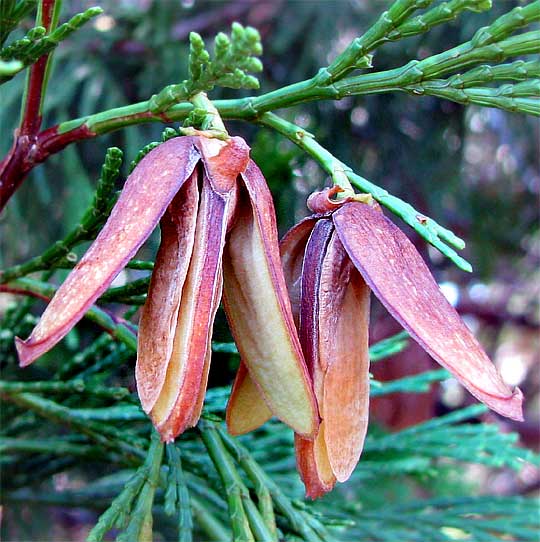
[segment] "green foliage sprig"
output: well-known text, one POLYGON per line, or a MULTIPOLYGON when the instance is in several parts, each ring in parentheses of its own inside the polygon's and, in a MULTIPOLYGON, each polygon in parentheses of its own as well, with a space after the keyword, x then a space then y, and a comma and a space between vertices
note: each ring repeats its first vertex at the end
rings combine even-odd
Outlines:
POLYGON ((115 147, 111 147, 107 151, 93 199, 80 221, 65 238, 55 243, 41 254, 20 265, 15 266, 0 272, 0 283, 12 280, 40 270, 53 268, 57 265, 62 266, 62 262, 65 258, 72 263, 76 259, 76 255, 71 253, 72 249, 82 242, 93 239, 107 218, 116 200, 115 189, 115 183, 119 175, 123 154, 121 150, 115 147))
POLYGON ((387 505, 362 515, 362 522, 358 522, 350 532, 351 537, 357 540, 369 540, 375 542, 392 542, 402 540, 422 542, 428 540, 435 542, 453 542, 460 539, 467 539, 485 542, 498 542, 505 537, 510 537, 521 542, 533 542, 537 528, 531 518, 535 515, 534 500, 516 497, 470 497, 468 498, 443 498, 398 505, 387 505), (384 522, 384 529, 380 528, 380 521, 384 522))
POLYGON ((68 21, 59 26, 48 34, 45 28, 41 26, 34 27, 28 31, 25 37, 17 40, 0 50, 0 58, 5 61, 8 60, 15 60, 20 62, 20 68, 16 71, 5 74, 0 78, 0 82, 7 81, 19 71, 36 62, 39 58, 53 50, 63 41, 93 18, 102 13, 102 9, 98 7, 91 7, 81 13, 77 14, 68 21))
MULTIPOLYGON (((518 60, 508 64, 497 64, 508 58, 540 52, 540 37, 535 30, 511 36, 513 32, 524 28, 539 19, 540 4, 538 0, 522 8, 515 8, 475 34, 472 39, 447 51, 389 70, 349 76, 351 71, 372 66, 370 54, 385 43, 426 31, 467 11, 483 11, 491 6, 485 0, 455 1, 441 4, 411 19, 413 12, 431 6, 429 1, 397 0, 365 34, 355 40, 326 68, 310 79, 255 97, 212 102, 223 118, 237 118, 261 122, 277 130, 269 111, 316 99, 334 99, 382 92, 403 91, 415 96, 431 95, 466 104, 475 104, 538 115, 538 69, 536 61, 518 60), (491 63, 463 73, 455 73, 445 80, 439 77, 485 62, 491 63), (491 88, 490 82, 505 80, 521 82, 491 88)), ((167 87, 146 102, 72 121, 60 126, 59 130, 67 133, 84 125, 93 133, 100 134, 119 127, 134 114, 139 122, 149 119, 140 113, 147 111, 153 115, 166 115, 167 120, 187 120, 192 124, 202 123, 206 114, 187 102, 191 97, 216 85, 229 85, 231 78, 240 84, 248 69, 259 69, 260 63, 254 56, 260 53, 260 43, 257 35, 249 29, 234 27, 230 40, 220 35, 216 40, 213 60, 198 36, 191 35, 190 78, 180 84, 167 87)), ((423 215, 341 164, 345 168, 350 183, 361 190, 368 192, 403 219, 430 243, 464 270, 470 270, 470 265, 455 252, 465 246, 462 240, 430 219, 425 221, 423 215)), ((301 140, 295 136, 291 139, 297 143, 301 140)), ((283 126, 279 133, 286 135, 283 126)))
POLYGON ((163 112, 169 109, 173 104, 183 101, 188 100, 197 93, 210 91, 216 86, 234 88, 258 89, 259 85, 257 78, 249 74, 263 71, 262 62, 256 57, 262 55, 262 47, 258 31, 251 27, 244 27, 238 23, 233 23, 230 37, 221 32, 216 37, 214 41, 214 51, 213 58, 209 53, 201 36, 194 32, 190 32, 189 78, 178 84, 168 86, 149 100, 149 110, 154 113, 163 112))
POLYGON ((35 9, 38 0, 3 0, 0 4, 0 47, 2 46, 9 35, 21 22, 25 17, 35 9))
POLYGON ((267 113, 259 119, 261 123, 272 128, 280 133, 304 150, 319 163, 324 170, 333 178, 335 185, 343 181, 343 177, 348 182, 363 192, 371 194, 375 200, 401 218, 427 241, 462 269, 469 272, 473 269, 468 262, 458 255, 454 248, 461 249, 465 246, 464 241, 448 230, 415 209, 409 204, 390 194, 385 190, 357 174, 348 166, 336 158, 316 141, 312 134, 272 113, 267 113))

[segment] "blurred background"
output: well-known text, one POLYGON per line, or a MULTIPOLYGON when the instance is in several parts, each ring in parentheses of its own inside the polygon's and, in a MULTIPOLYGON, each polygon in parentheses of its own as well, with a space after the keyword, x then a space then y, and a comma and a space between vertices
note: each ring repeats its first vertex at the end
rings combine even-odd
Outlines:
MULTIPOLYGON (((540 184, 539 157, 540 124, 537 118, 490 109, 463 106, 433 98, 394 93, 301 105, 282 114, 314 134, 321 144, 363 176, 390 191, 467 240, 463 255, 475 267, 472 274, 461 272, 396 219, 426 259, 444 291, 490 354, 508 384, 520 386, 525 396, 526 423, 516 424, 487 415, 505 430, 518 431, 525 446, 539 449, 540 333, 540 233, 538 219, 540 184)), ((106 11, 58 48, 45 107, 45 126, 145 99, 163 87, 186 77, 188 33, 193 30, 210 40, 218 31, 227 31, 234 20, 259 29, 264 46, 262 92, 310 77, 366 28, 390 2, 365 0, 317 1, 196 1, 106 0, 99 3, 106 11)), ((98 139, 70 146, 33 171, 0 218, 0 267, 11 266, 39 253, 76 224, 90 200, 107 146, 117 145, 125 151, 125 167, 145 144, 159 138, 164 125, 151 124, 125 129, 98 139)), ((275 197, 281 233, 306 214, 305 197, 328 182, 320 168, 297 148, 269 130, 243 123, 227 122, 230 132, 244 136, 253 148, 253 156, 265 174, 275 197)), ((375 54, 374 65, 378 70, 400 66, 409 60, 437 53, 470 38, 476 29, 520 2, 497 1, 489 13, 467 14, 424 35, 381 47, 375 54)), ((424 395, 394 395, 373 401, 371 416, 382 425, 396 430, 473 402, 472 398, 451 379, 424 395)), ((527 469, 519 475, 476 469, 469 479, 486 492, 500 494, 530 493, 540 488, 538 472, 527 469)), ((0 89, 0 154, 7 152, 18 117, 24 75, 20 75, 0 89)), ((435 367, 433 361, 413 343, 401 355, 373 366, 374 377, 383 381, 435 367)), ((399 331, 398 325, 376 304, 372 320, 373 342, 399 331)), ((230 384, 233 373, 230 360, 224 356, 224 363, 213 363, 210 385, 230 384)), ((88 2, 65 2, 62 19, 93 5, 88 2)), ((159 242, 156 233, 139 256, 151 259, 159 242)), ((216 340, 230 340, 222 314, 216 326, 216 340)), ((238 97, 243 92, 216 90, 210 97, 238 97)), ((0 301, 0 312, 13 300, 5 294, 0 301)), ((119 277, 120 282, 137 277, 136 272, 119 277)))

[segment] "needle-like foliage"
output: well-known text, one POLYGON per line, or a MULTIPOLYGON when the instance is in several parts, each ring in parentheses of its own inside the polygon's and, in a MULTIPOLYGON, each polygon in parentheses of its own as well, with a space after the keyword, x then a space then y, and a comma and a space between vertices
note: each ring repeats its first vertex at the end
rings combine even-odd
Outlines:
MULTIPOLYGON (((463 239, 407 202, 362 175, 350 156, 338 157, 323 145, 323 127, 308 129, 300 113, 292 117, 285 110, 305 104, 400 92, 409 100, 432 99, 540 116, 540 41, 540 0, 508 10, 452 48, 423 53, 388 67, 380 61, 382 48, 492 8, 490 0, 396 0, 367 28, 338 51, 312 77, 252 95, 210 101, 205 94, 226 89, 259 90, 257 74, 263 71, 261 37, 256 29, 233 22, 230 34, 218 32, 210 50, 199 33, 190 32, 186 67, 171 47, 168 66, 185 68, 186 78, 172 83, 146 86, 139 103, 126 103, 112 76, 78 90, 79 80, 54 83, 52 56, 81 76, 58 45, 76 38, 77 31, 104 11, 93 6, 60 24, 60 1, 5 0, 0 5, 0 84, 8 82, 1 114, 7 119, 20 97, 21 111, 11 148, 0 164, 0 210, 5 206, 30 172, 35 169, 33 181, 45 193, 41 164, 60 151, 70 164, 70 145, 121 130, 129 167, 123 166, 123 150, 109 146, 92 193, 60 239, 27 260, 6 261, 9 265, 0 271, 0 291, 11 295, 0 309, 0 399, 0 442, 2 477, 2 503, 20 539, 33 540, 41 536, 30 521, 16 521, 31 508, 36 517, 49 505, 90 510, 88 542, 114 539, 125 542, 153 540, 260 542, 401 541, 534 541, 538 533, 535 501, 519 496, 478 496, 478 490, 455 474, 474 467, 485 472, 521 472, 539 467, 539 456, 521 445, 516 433, 486 422, 484 405, 466 407, 395 432, 372 423, 359 464, 349 482, 316 503, 304 502, 301 481, 296 474, 292 431, 273 419, 251 434, 232 438, 223 423, 230 385, 211 385, 200 423, 170 444, 161 444, 135 393, 132 376, 137 346, 137 311, 146 301, 154 261, 147 250, 129 262, 118 283, 106 290, 59 346, 24 371, 18 367, 13 338, 30 335, 40 303, 52 299, 65 273, 77 264, 84 244, 95 239, 112 211, 125 175, 131 173, 146 155, 162 143, 201 128, 216 139, 228 139, 222 119, 244 121, 272 131, 279 145, 290 141, 300 149, 294 156, 308 156, 339 189, 367 193, 458 267, 469 272, 473 267, 458 252, 466 246, 463 239), (134 135, 135 124, 183 122, 145 138, 134 135), (85 107, 70 120, 69 101, 80 98, 85 107), (76 482, 64 488, 51 482, 58 473, 76 482), (17 94, 17 73, 28 71, 23 93, 17 94), (34 24, 26 19, 37 8, 34 24)), ((451 377, 445 370, 430 370, 381 382, 370 375, 370 398, 391 397, 397 392, 419 397, 451 377)), ((226 368, 239 365, 238 349, 221 325, 212 340, 212 352, 226 368)), ((372 364, 402 353, 410 342, 403 332, 372 345, 368 354, 372 364)), ((279 167, 279 153, 272 148, 271 166, 279 167)))

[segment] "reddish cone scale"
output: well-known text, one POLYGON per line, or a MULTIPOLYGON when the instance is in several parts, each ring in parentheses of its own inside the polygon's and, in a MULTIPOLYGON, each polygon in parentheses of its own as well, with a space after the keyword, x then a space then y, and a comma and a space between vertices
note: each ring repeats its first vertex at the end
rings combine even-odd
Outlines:
POLYGON ((150 234, 161 218, 162 239, 146 303, 142 311, 136 372, 138 390, 142 405, 165 441, 170 441, 187 428, 196 424, 201 412, 209 369, 213 321, 223 290, 227 315, 240 352, 258 391, 275 415, 305 437, 314 437, 318 428, 317 408, 293 319, 280 261, 274 210, 270 193, 261 172, 249 158, 249 148, 241 138, 231 138, 226 141, 207 137, 202 135, 170 139, 145 156, 129 177, 121 195, 102 231, 53 298, 30 337, 25 341, 16 339, 21 365, 28 365, 64 337, 109 285, 150 234))
MULTIPOLYGON (((319 432, 314 441, 296 436, 297 465, 305 485, 307 496, 316 498, 331 490, 336 481, 344 481, 349 477, 361 454, 368 420, 368 377, 367 338, 370 289, 417 342, 436 360, 447 369, 476 397, 501 415, 522 421, 522 395, 519 389, 512 390, 507 387, 480 345, 442 293, 423 260, 405 234, 383 215, 378 205, 364 203, 351 198, 337 201, 330 198, 341 190, 329 189, 311 196, 307 203, 316 214, 307 218, 290 230, 281 242, 282 259, 302 346, 313 382, 321 419, 319 432)), ((228 425, 241 432, 244 410, 257 413, 250 418, 249 430, 254 429, 256 416, 262 424, 268 412, 256 406, 263 401, 253 393, 254 386, 245 374, 236 381, 228 409, 228 425), (236 408, 235 396, 244 397, 242 410, 236 408), (251 408, 248 403, 245 389, 250 391, 251 408)))

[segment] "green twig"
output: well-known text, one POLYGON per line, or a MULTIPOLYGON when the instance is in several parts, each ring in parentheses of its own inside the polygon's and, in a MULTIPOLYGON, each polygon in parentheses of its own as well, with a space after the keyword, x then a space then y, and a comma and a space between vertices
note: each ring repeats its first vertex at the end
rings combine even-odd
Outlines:
MULTIPOLYGON (((20 61, 21 65, 20 69, 7 75, 0 76, 0 84, 10 79, 17 73, 25 67, 36 62, 45 55, 49 55, 59 44, 84 25, 90 20, 103 12, 102 8, 96 7, 91 7, 84 12, 76 15, 66 22, 56 28, 49 28, 47 33, 39 33, 33 32, 0 51, 2 58, 6 60, 14 59, 20 61)), ((58 13, 55 20, 58 21, 58 13)), ((38 26, 38 29, 43 28, 38 26)))
POLYGON ((110 288, 98 299, 104 302, 120 302, 120 300, 146 293, 150 282, 150 277, 146 277, 129 282, 122 286, 110 288))
POLYGON ((170 475, 167 491, 174 489, 174 503, 178 511, 178 542, 192 542, 193 538, 193 532, 192 505, 190 502, 190 497, 183 470, 179 448, 172 444, 168 444, 166 450, 170 475))
POLYGON ((113 339, 108 333, 103 333, 93 340, 84 350, 80 351, 71 357, 58 367, 55 376, 55 380, 64 380, 72 378, 81 373, 88 366, 92 366, 94 362, 107 354, 113 345, 113 339))
POLYGON ((221 522, 208 512, 207 507, 204 503, 192 495, 190 497, 193 515, 197 524, 208 536, 208 540, 214 541, 225 542, 231 540, 230 532, 221 524, 221 522))
MULTIPOLYGON (((264 473, 256 461, 244 449, 237 445, 233 439, 230 439, 228 448, 232 449, 234 444, 234 450, 233 454, 236 460, 247 475, 254 487, 258 502, 259 511, 273 538, 277 538, 277 531, 273 505, 271 494, 266 484, 264 473)), ((220 427, 216 426, 222 440, 224 433, 220 427)))
POLYGON ((126 484, 124 489, 112 502, 109 507, 100 517, 98 521, 88 535, 87 542, 102 542, 107 532, 120 523, 123 525, 124 521, 120 522, 119 519, 125 519, 126 515, 131 508, 136 497, 140 492, 148 476, 149 468, 146 464, 139 468, 126 484))
POLYGON ((126 266, 127 268, 139 270, 153 270, 154 266, 154 262, 150 261, 140 260, 131 260, 126 266))
POLYGON ((386 35, 387 39, 393 41, 427 32, 437 25, 453 20, 464 11, 482 12, 491 8, 491 0, 451 0, 442 3, 424 13, 404 22, 386 35))
MULTIPOLYGON (((290 524, 291 529, 302 535, 306 542, 321 542, 321 538, 306 521, 304 514, 297 510, 286 496, 281 491, 278 485, 254 462, 250 463, 250 469, 255 470, 258 479, 268 488, 276 507, 282 515, 286 517, 290 524)), ((209 421, 204 421, 207 425, 212 424, 216 432, 218 432, 224 445, 231 454, 239 461, 250 455, 242 446, 216 424, 209 421)))
POLYGON ((413 12, 420 8, 427 7, 433 0, 396 0, 387 11, 383 12, 377 21, 372 25, 366 33, 352 41, 349 45, 325 70, 328 75, 327 82, 334 82, 342 78, 357 67, 357 62, 387 39, 389 34, 397 27, 408 19, 413 12))
POLYGON ((455 102, 468 105, 473 104, 489 107, 494 107, 513 112, 520 112, 540 116, 540 79, 532 79, 515 84, 506 84, 496 88, 484 87, 455 88, 449 81, 434 80, 418 85, 410 86, 403 89, 413 94, 425 94, 448 99, 455 102))
POLYGON ((402 331, 386 339, 379 341, 370 347, 369 354, 370 362, 376 362, 396 354, 404 350, 409 344, 409 337, 408 332, 402 331))
POLYGON ((249 492, 243 483, 235 467, 231 457, 225 448, 219 434, 213 425, 203 420, 198 425, 203 441, 223 484, 229 505, 229 513, 234 540, 239 542, 268 541, 277 540, 272 535, 250 497, 249 492))
MULTIPOLYGON (((238 446, 235 451, 234 456, 253 484, 257 495, 260 513, 274 536, 277 536, 277 531, 272 498, 271 494, 266 484, 266 480, 262 469, 250 454, 246 453, 246 450, 238 446)), ((217 428, 221 435, 223 435, 222 428, 217 428)))
POLYGON ((267 113, 260 118, 260 123, 274 129, 289 139, 304 150, 317 161, 326 172, 334 177, 336 172, 343 172, 354 186, 363 192, 371 194, 375 200, 401 218, 427 241, 462 269, 470 272, 472 269, 469 263, 456 253, 452 247, 461 249, 465 246, 464 241, 447 229, 442 227, 433 220, 425 216, 416 210, 409 204, 390 194, 388 192, 353 172, 351 168, 337 159, 317 142, 314 137, 303 129, 283 119, 272 113, 267 113))
POLYGON ((143 453, 139 446, 143 441, 125 431, 119 430, 111 425, 79 418, 74 414, 72 409, 30 393, 10 393, 4 392, 0 395, 7 400, 25 409, 30 409, 39 415, 56 423, 69 426, 109 449, 120 452, 125 454, 127 460, 136 461, 143 453))
POLYGON ((447 81, 449 85, 455 88, 464 88, 478 86, 487 83, 504 80, 522 81, 540 77, 540 61, 534 60, 526 61, 522 60, 518 60, 511 63, 496 65, 482 65, 472 69, 462 74, 458 74, 450 77, 447 81))
POLYGON ((21 0, 17 1, 5 1, 0 3, 0 46, 1 48, 9 35, 20 23, 36 6, 38 0, 21 0))
POLYGON ((34 382, 22 382, 4 381, 0 380, 0 393, 27 393, 25 392, 36 393, 79 394, 88 394, 96 397, 107 398, 118 400, 122 399, 130 395, 130 391, 126 388, 105 386, 100 386, 92 385, 82 380, 78 379, 65 382, 52 381, 34 382))
MULTIPOLYGON (((111 315, 105 311, 93 305, 86 313, 85 316, 108 332, 114 337, 126 345, 132 352, 136 352, 137 348, 137 340, 136 335, 132 329, 123 323, 117 320, 111 315)), ((21 278, 11 282, 3 288, 6 291, 12 291, 17 293, 42 296, 46 298, 51 298, 56 291, 56 287, 48 283, 28 278, 21 278)), ((0 291, 2 291, 2 286, 0 286, 0 291)))
MULTIPOLYGON (((330 99, 339 99, 349 95, 358 95, 399 90, 402 85, 414 84, 438 77, 450 71, 457 71, 475 63, 495 61, 500 62, 508 57, 538 52, 538 33, 534 31, 509 37, 513 31, 538 20, 538 0, 522 8, 516 8, 477 33, 473 39, 449 50, 392 70, 343 78, 348 73, 354 69, 367 66, 365 55, 386 40, 397 39, 399 32, 426 31, 433 25, 443 21, 445 17, 463 10, 482 10, 488 7, 485 1, 453 1, 441 4, 416 19, 407 19, 414 11, 430 4, 430 0, 397 0, 362 37, 357 38, 326 68, 310 79, 289 85, 259 96, 230 100, 217 100, 213 102, 222 117, 255 121, 266 112, 315 100, 330 99)), ((169 121, 182 121, 193 111, 193 105, 187 102, 174 105, 163 114, 152 113, 148 101, 135 104, 106 111, 64 123, 58 127, 60 134, 86 125, 90 133, 97 135, 142 122, 169 121)))
POLYGON ((100 227, 105 221, 116 199, 114 192, 115 182, 119 174, 123 154, 121 150, 115 147, 111 147, 107 151, 101 173, 93 200, 89 207, 85 212, 81 221, 65 238, 55 243, 40 255, 29 260, 23 264, 17 265, 0 272, 0 283, 9 281, 43 269, 49 269, 64 258, 69 257, 72 249, 81 242, 92 239, 97 233, 100 227))
POLYGON ((129 520, 125 531, 117 537, 117 542, 152 542, 153 539, 152 534, 153 521, 152 516, 152 509, 155 493, 159 482, 159 478, 164 446, 158 435, 155 431, 152 435, 151 442, 144 465, 147 469, 148 475, 142 488, 139 493, 136 503, 129 517, 129 520))
POLYGON ((31 440, 16 438, 0 437, 0 453, 7 455, 11 453, 32 453, 30 454, 43 453, 62 456, 67 455, 97 459, 103 458, 103 451, 101 447, 78 443, 70 442, 60 438, 54 438, 39 440, 31 440))
POLYGON ((451 376, 445 369, 429 371, 387 382, 372 382, 370 393, 371 398, 400 392, 405 393, 423 393, 429 391, 430 387, 432 383, 447 379, 451 376))
POLYGON ((77 374, 77 379, 85 380, 89 378, 93 380, 102 381, 108 378, 109 371, 117 369, 130 360, 133 356, 133 352, 122 343, 107 355, 100 357, 93 363, 77 374))

